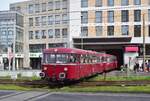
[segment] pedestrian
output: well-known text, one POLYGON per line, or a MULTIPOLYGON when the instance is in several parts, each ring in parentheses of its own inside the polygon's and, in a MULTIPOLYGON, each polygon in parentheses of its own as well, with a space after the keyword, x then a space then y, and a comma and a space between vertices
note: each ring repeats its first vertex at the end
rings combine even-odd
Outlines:
POLYGON ((148 72, 150 72, 150 59, 148 62, 147 68, 148 66, 148 72))
POLYGON ((0 62, 0 70, 4 70, 4 66, 2 62, 0 62))

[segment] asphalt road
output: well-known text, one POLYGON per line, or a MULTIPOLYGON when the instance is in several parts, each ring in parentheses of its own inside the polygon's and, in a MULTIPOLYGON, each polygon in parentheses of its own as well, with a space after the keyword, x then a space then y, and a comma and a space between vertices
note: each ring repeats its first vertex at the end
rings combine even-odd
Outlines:
POLYGON ((89 93, 61 93, 55 92, 51 93, 47 92, 29 91, 31 92, 27 91, 23 91, 19 92, 15 91, 0 91, 0 101, 150 101, 150 94, 130 94, 120 93, 122 94, 118 93, 117 94, 111 93, 95 93, 97 94, 89 93))
POLYGON ((36 100, 37 101, 43 101, 41 100, 46 101, 150 101, 150 95, 140 94, 113 94, 105 93, 89 94, 83 94, 77 93, 79 94, 75 93, 77 94, 66 94, 60 93, 62 94, 53 94, 49 95, 46 97, 36 100))

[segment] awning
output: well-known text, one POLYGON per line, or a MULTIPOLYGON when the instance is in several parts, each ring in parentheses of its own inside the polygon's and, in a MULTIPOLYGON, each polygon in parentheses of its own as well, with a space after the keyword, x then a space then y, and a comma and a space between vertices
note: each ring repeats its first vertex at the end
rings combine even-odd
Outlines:
POLYGON ((139 47, 135 46, 128 46, 126 47, 125 48, 125 52, 138 52, 139 51, 139 47))

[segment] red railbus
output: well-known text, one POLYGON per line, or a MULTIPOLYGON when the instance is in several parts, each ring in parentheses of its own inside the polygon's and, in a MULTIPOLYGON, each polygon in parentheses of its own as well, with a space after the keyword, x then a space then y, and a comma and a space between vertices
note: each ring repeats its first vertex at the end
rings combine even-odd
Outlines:
POLYGON ((104 72, 106 70, 111 70, 117 68, 116 62, 117 63, 115 56, 98 53, 97 52, 84 50, 71 48, 48 48, 50 49, 45 49, 43 52, 42 67, 42 71, 40 74, 41 77, 50 81, 71 81, 78 80, 82 78, 88 77, 96 74, 104 72), (107 67, 108 66, 110 67, 107 67))

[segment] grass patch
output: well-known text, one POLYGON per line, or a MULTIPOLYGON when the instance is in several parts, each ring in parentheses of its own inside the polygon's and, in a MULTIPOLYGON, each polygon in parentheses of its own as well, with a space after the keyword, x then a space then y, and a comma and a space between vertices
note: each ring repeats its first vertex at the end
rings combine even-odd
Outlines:
POLYGON ((26 91, 27 90, 31 90, 31 88, 23 87, 15 85, 9 85, 11 84, 7 85, 0 85, 0 89, 3 90, 21 90, 26 91))
MULTIPOLYGON (((105 81, 122 81, 126 80, 130 81, 137 80, 150 80, 150 76, 127 76, 129 77, 123 76, 106 76, 105 81)), ((100 75, 97 76, 90 79, 88 80, 91 81, 103 81, 104 80, 104 76, 100 75)))
MULTIPOLYGON (((18 78, 16 80, 22 81, 21 80, 23 81, 26 80, 34 81, 32 80, 41 80, 41 78, 36 76, 28 77, 22 77, 18 76, 18 78)), ((10 80, 11 80, 11 77, 9 76, 5 76, 7 77, 0 77, 1 81, 2 80, 4 79, 5 81, 5 79, 10 80)))
MULTIPOLYGON (((95 92, 93 93, 102 92, 108 92, 121 93, 122 92, 131 93, 135 92, 136 93, 150 93, 150 85, 146 86, 122 86, 124 87, 120 86, 106 86, 92 87, 81 87, 83 88, 79 87, 64 87, 59 90, 59 91, 64 92, 95 92)), ((58 91, 57 89, 56 91, 58 91)))
POLYGON ((83 92, 87 93, 91 92, 93 93, 106 92, 121 93, 150 93, 150 85, 144 86, 104 86, 88 87, 82 87, 72 86, 68 86, 61 88, 52 88, 54 89, 47 87, 39 88, 35 88, 25 87, 13 85, 0 85, 0 90, 17 90, 26 91, 33 90, 31 91, 36 90, 44 91, 55 92, 83 92))

